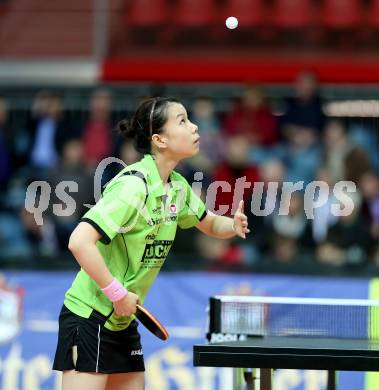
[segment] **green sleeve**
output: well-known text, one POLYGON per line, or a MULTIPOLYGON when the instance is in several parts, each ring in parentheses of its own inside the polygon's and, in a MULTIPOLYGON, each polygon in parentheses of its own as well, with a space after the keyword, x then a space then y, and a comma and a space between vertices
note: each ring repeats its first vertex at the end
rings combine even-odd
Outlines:
POLYGON ((187 181, 185 181, 185 187, 186 195, 183 203, 184 203, 180 210, 178 217, 178 224, 180 228, 185 229, 193 227, 197 225, 207 214, 206 207, 201 199, 195 193, 189 185, 187 181))
POLYGON ((100 200, 88 211, 85 214, 81 220, 90 224, 100 233, 102 237, 100 241, 105 244, 109 244, 112 239, 119 233, 124 233, 132 229, 136 222, 141 211, 145 204, 146 194, 146 186, 141 178, 130 175, 118 179, 107 186, 100 200))

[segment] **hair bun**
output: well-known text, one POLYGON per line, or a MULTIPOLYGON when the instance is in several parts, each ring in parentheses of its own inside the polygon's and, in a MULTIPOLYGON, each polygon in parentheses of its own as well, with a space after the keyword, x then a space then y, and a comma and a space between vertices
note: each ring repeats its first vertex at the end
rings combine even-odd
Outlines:
POLYGON ((128 139, 134 139, 137 133, 137 131, 132 121, 125 119, 124 119, 120 121, 117 126, 117 129, 121 135, 128 139))

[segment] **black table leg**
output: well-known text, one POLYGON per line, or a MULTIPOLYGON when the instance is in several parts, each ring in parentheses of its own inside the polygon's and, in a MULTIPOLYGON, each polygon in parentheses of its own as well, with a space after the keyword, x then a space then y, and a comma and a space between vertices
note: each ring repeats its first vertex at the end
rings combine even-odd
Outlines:
POLYGON ((245 371, 244 372, 244 377, 246 384, 246 390, 254 390, 254 383, 255 379, 254 370, 247 370, 245 371))
POLYGON ((269 368, 261 368, 260 371, 260 390, 271 390, 272 388, 272 376, 271 369, 269 368))
POLYGON ((328 370, 327 383, 327 390, 336 390, 336 378, 335 371, 333 370, 328 370))

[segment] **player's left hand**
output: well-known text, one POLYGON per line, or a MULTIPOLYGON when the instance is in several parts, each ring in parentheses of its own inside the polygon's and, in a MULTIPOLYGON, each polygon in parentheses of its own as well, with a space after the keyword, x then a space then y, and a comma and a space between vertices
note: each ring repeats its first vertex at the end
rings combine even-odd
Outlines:
POLYGON ((241 200, 238 207, 237 211, 234 217, 233 224, 233 228, 236 234, 237 235, 242 238, 246 240, 246 234, 251 232, 248 228, 248 224, 247 217, 244 213, 244 202, 245 201, 241 200))

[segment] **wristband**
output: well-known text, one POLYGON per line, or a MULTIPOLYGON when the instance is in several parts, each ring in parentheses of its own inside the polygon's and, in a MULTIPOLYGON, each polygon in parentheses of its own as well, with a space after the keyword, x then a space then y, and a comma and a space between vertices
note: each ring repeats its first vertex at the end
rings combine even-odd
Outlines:
POLYGON ((115 277, 110 284, 101 290, 108 298, 111 302, 115 302, 120 300, 125 297, 128 293, 128 291, 115 277))

